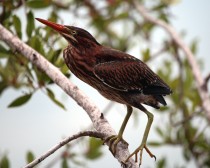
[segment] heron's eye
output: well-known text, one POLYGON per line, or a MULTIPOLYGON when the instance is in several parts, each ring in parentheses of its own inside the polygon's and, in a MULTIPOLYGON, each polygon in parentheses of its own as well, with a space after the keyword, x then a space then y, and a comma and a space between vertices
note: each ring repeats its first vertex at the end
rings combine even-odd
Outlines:
POLYGON ((72 33, 74 36, 76 33, 76 31, 73 30, 72 33))

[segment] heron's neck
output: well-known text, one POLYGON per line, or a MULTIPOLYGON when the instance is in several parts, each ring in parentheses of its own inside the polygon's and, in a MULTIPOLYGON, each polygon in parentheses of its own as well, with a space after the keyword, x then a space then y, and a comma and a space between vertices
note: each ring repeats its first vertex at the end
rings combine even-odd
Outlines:
POLYGON ((97 52, 98 48, 100 48, 100 45, 95 43, 96 42, 92 42, 88 41, 86 42, 77 43, 73 44, 69 44, 68 49, 72 54, 74 54, 72 53, 77 54, 81 56, 93 55, 94 52, 97 52))

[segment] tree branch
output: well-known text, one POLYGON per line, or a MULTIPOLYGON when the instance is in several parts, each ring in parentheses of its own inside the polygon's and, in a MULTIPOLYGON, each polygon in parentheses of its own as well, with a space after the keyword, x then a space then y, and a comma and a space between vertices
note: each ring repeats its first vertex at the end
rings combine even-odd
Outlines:
POLYGON ((181 38, 178 34, 174 29, 174 28, 165 22, 161 20, 155 18, 149 15, 149 14, 145 8, 136 0, 133 0, 134 6, 137 10, 143 17, 146 20, 156 25, 158 25, 164 29, 166 30, 177 45, 182 49, 185 54, 192 69, 192 72, 196 81, 196 83, 199 95, 202 101, 202 106, 204 110, 209 121, 210 121, 210 99, 209 94, 206 87, 204 87, 205 85, 205 81, 201 74, 199 67, 193 54, 187 45, 183 42, 181 38))
MULTIPOLYGON (((98 132, 107 135, 103 138, 106 138, 116 133, 114 131, 108 122, 104 117, 100 117, 102 116, 100 111, 96 105, 89 99, 89 97, 84 94, 81 90, 62 74, 59 70, 36 51, 27 45, 23 42, 17 37, 15 36, 0 24, 0 39, 4 41, 7 45, 15 51, 20 53, 33 63, 36 66, 45 73, 59 86, 70 96, 86 111, 90 118, 92 122, 94 127, 98 132)), ((130 155, 127 146, 121 142, 117 145, 115 158, 121 163, 122 162, 130 155)), ((128 163, 124 166, 128 167, 137 168, 138 166, 134 161, 133 159, 130 159, 128 163)))
POLYGON ((105 135, 99 132, 95 131, 83 131, 85 132, 81 132, 76 134, 72 136, 70 136, 66 138, 53 147, 45 153, 38 158, 33 161, 25 166, 24 168, 32 168, 43 161, 45 159, 56 151, 60 148, 65 145, 71 141, 76 139, 80 137, 87 136, 98 138, 104 139, 105 135))

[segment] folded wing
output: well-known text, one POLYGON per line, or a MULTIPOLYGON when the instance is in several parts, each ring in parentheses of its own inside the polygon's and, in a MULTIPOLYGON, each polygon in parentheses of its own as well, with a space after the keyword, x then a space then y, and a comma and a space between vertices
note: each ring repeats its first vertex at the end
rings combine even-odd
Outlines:
POLYGON ((101 80, 105 84, 115 89, 123 91, 137 91, 147 95, 166 95, 171 93, 171 90, 167 84, 158 76, 145 64, 142 61, 138 60, 128 59, 124 59, 126 60, 113 61, 105 62, 97 64, 94 68, 94 73, 97 78, 101 80))

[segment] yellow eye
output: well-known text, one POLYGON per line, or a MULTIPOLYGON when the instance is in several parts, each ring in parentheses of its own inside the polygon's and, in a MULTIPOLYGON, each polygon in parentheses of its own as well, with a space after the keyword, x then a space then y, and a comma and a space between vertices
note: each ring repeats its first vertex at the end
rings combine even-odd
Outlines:
POLYGON ((74 36, 76 33, 76 31, 73 30, 72 33, 74 36))

